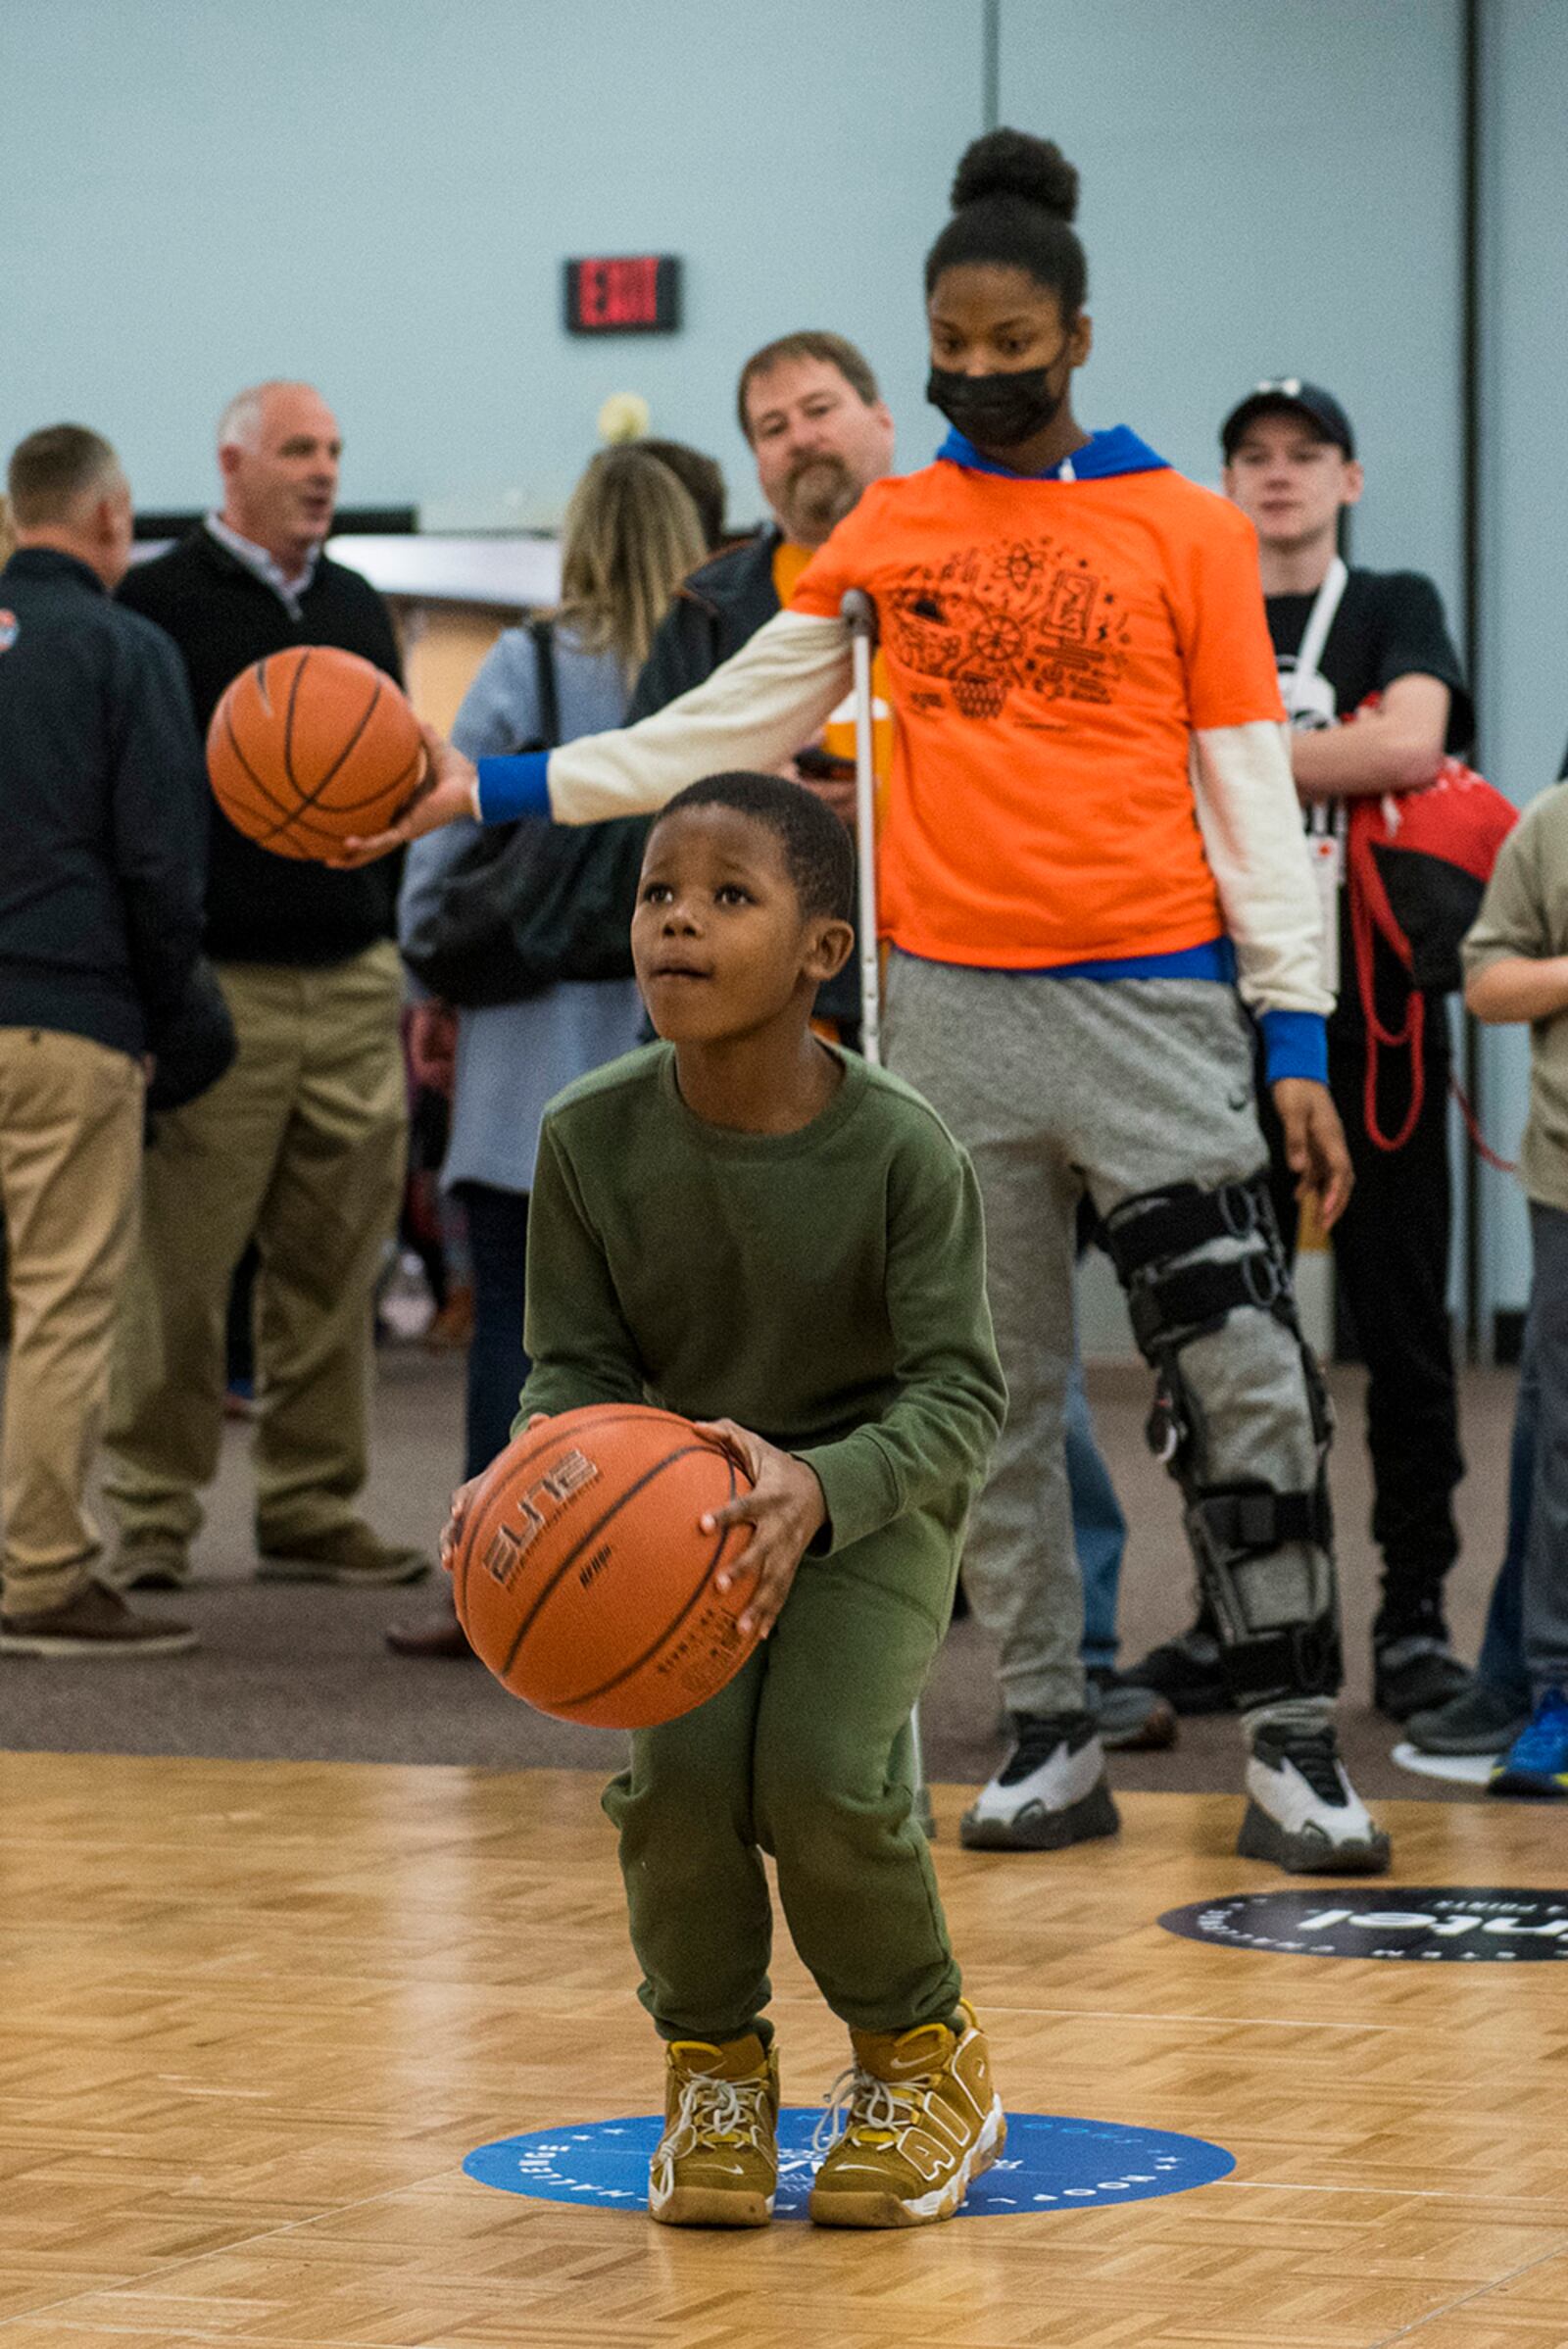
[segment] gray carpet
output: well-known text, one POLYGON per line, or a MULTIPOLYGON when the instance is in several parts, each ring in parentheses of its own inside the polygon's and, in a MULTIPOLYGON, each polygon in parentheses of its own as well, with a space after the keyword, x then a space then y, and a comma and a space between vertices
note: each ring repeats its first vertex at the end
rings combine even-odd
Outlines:
MULTIPOLYGON (((602 1769, 619 1759, 622 1738, 549 1722, 509 1697, 474 1664, 415 1664, 390 1655, 381 1637, 388 1622, 429 1607, 435 1584, 398 1591, 359 1592, 256 1584, 248 1519, 247 1429, 231 1426, 197 1558, 201 1584, 181 1596, 141 1602, 185 1613, 202 1634, 198 1653, 130 1665, 0 1658, 0 1744, 19 1749, 470 1764, 499 1770, 538 1765, 602 1769)), ((1171 1486, 1142 1444, 1147 1387, 1141 1370, 1117 1367, 1092 1372, 1091 1390, 1102 1442, 1132 1528, 1124 1590, 1124 1653, 1134 1657, 1186 1620, 1190 1578, 1171 1486)), ((400 1346, 381 1355, 373 1475, 366 1510, 383 1533, 433 1544, 459 1465, 460 1366, 400 1346)), ((1463 1798, 1466 1789, 1411 1776, 1387 1759, 1396 1734, 1369 1710, 1366 1628, 1374 1605, 1375 1567, 1365 1530, 1369 1503, 1356 1371, 1334 1374, 1342 1434, 1336 1459, 1349 1672, 1343 1732, 1352 1771, 1366 1794, 1463 1798)), ((1451 1610, 1460 1646, 1472 1655, 1503 1533, 1512 1373, 1487 1370, 1465 1378, 1465 1441, 1473 1468, 1460 1497, 1467 1551, 1451 1583, 1451 1610)), ((928 1771, 935 1780, 980 1782, 1002 1753, 988 1644, 971 1623, 955 1626, 923 1710, 928 1771)), ((1236 1726, 1223 1720, 1185 1723, 1174 1752, 1113 1757, 1119 1786, 1159 1790, 1232 1790, 1237 1784, 1236 1726)))

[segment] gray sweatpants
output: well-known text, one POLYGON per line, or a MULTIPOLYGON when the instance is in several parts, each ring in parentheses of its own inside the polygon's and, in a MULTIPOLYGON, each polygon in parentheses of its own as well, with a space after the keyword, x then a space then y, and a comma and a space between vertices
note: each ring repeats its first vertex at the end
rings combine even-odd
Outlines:
MULTIPOLYGON (((1001 1643, 1003 1695, 1012 1711, 1039 1714, 1081 1708, 1083 1606, 1064 1468, 1063 1406, 1074 1346, 1075 1214, 1085 1190, 1102 1215, 1126 1199, 1177 1181, 1210 1187, 1255 1175, 1267 1157, 1255 1115, 1250 1029, 1233 991, 1213 981, 1085 981, 932 963, 893 952, 885 997, 889 1066, 924 1094, 972 1155, 985 1205, 990 1297, 1010 1404, 989 1483, 972 1518, 963 1578, 978 1619, 1001 1643)), ((1318 1466, 1301 1353, 1292 1333, 1267 1311, 1242 1308, 1184 1351, 1183 1368, 1205 1423, 1213 1481, 1261 1480, 1279 1491, 1310 1488, 1318 1466)), ((1332 1560, 1314 1544, 1293 1542, 1237 1569, 1238 1594, 1254 1631, 1276 1630, 1320 1617, 1334 1606, 1332 1560)), ((1222 1256, 1237 1245, 1219 1241, 1193 1259, 1222 1256)))
POLYGON ((1531 1326, 1539 1389, 1539 1415, 1523 1592, 1523 1640, 1533 1698, 1538 1700, 1548 1688, 1568 1688, 1568 1213, 1532 1199, 1530 1212, 1534 1263, 1531 1298, 1531 1326))

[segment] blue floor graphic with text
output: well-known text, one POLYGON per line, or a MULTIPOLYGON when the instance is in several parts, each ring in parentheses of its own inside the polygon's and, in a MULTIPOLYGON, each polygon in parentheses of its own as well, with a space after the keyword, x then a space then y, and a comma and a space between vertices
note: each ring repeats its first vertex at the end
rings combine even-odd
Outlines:
MULTIPOLYGON (((1169 2195, 1213 2182, 1231 2173, 1235 2158, 1222 2146, 1182 2134, 1083 2119, 1026 2113, 1009 2115, 1004 2156, 971 2187, 962 2215, 1006 2215, 1095 2207, 1169 2195)), ((661 2116, 647 2115, 513 2135, 479 2147, 463 2163, 465 2173, 482 2184, 538 2200, 633 2210, 646 2208, 649 2162, 663 2125, 661 2116)), ((804 2219, 815 2162, 811 2137, 821 2118, 820 2109, 785 2108, 779 2116, 780 2172, 775 2216, 804 2219)))

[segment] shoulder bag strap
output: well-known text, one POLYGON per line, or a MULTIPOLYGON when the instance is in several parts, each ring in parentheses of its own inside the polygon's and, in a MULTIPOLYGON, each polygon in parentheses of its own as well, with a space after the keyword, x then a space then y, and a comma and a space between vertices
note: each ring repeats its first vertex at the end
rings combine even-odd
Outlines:
POLYGON ((554 622, 546 616, 528 622, 536 663, 540 748, 548 750, 559 746, 561 738, 560 710, 554 649, 554 622))

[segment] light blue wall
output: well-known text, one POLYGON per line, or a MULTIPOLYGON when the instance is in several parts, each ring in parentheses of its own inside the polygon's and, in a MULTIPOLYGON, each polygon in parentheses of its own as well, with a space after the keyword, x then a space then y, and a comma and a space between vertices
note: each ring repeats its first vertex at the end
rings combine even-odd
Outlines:
MULTIPOLYGON (((1483 759, 1490 775, 1524 805, 1556 776, 1568 731, 1568 455, 1564 343, 1568 315, 1568 171, 1565 167, 1565 126, 1568 122, 1568 8, 1559 0, 1491 0, 1486 66, 1486 186, 1484 412, 1483 759)), ((1492 1305, 1522 1305, 1529 1284, 1528 1231, 1522 1196, 1509 1178, 1483 1171, 1485 1272, 1492 1305)), ((1520 1136, 1528 1099, 1528 1051, 1521 1030, 1492 1030, 1485 1038, 1485 1107, 1494 1141, 1510 1155, 1520 1136)))
POLYGON ((1083 9, 1070 0, 1004 0, 1001 51, 1002 119, 1058 139, 1084 175, 1080 223, 1090 256, 1097 341, 1079 408, 1097 420, 1132 421, 1185 471, 1215 480, 1218 421, 1259 377, 1303 374, 1334 389, 1352 416, 1369 478, 1353 540, 1357 561, 1429 570, 1452 605, 1459 585, 1458 447, 1460 166, 1456 127, 1459 24, 1457 0, 1179 0, 1083 9))
POLYGON ((536 512, 556 513, 591 447, 604 395, 630 386, 648 394, 660 428, 719 453, 743 516, 758 504, 730 409, 737 365, 762 339, 805 323, 842 327, 885 369, 909 449, 923 454, 931 434, 920 401, 918 269, 956 154, 981 122, 981 0, 795 0, 778 12, 729 0, 53 0, 35 9, 0 0, 0 145, 7 192, 0 432, 9 438, 59 414, 83 415, 118 440, 145 505, 192 505, 207 495, 215 416, 231 390, 260 375, 297 372, 320 381, 349 437, 345 497, 392 504, 519 484, 536 512), (561 326, 560 263, 569 252, 669 249, 687 257, 687 330, 675 340, 572 341, 561 326))
MULTIPOLYGON (((627 385, 650 396, 658 427, 715 448, 743 514, 755 505, 729 404, 736 364, 760 339, 807 320, 855 333, 887 379, 907 462, 923 457, 938 426, 923 403, 918 273, 960 147, 981 126, 983 0, 792 0, 787 12, 712 0, 570 5, 565 0, 51 0, 47 8, 0 4, 0 133, 10 216, 0 434, 63 414, 85 414, 121 442, 145 504, 195 504, 207 493, 214 416, 233 387, 270 371, 317 377, 339 409, 351 445, 344 492, 356 502, 409 502, 521 487, 534 514, 557 508, 589 448, 601 398, 627 385), (559 263, 569 251, 669 248, 687 256, 688 327, 675 341, 573 342, 560 326, 559 263)), ((1365 429, 1374 477, 1360 544, 1367 559, 1417 562, 1453 584, 1454 0, 1124 0, 1087 12, 1062 0, 1002 0, 1002 114, 1058 136, 1083 169, 1100 339, 1085 393, 1093 416, 1136 421, 1181 465, 1211 474, 1217 414, 1261 371, 1309 365, 1339 387, 1365 429)))

